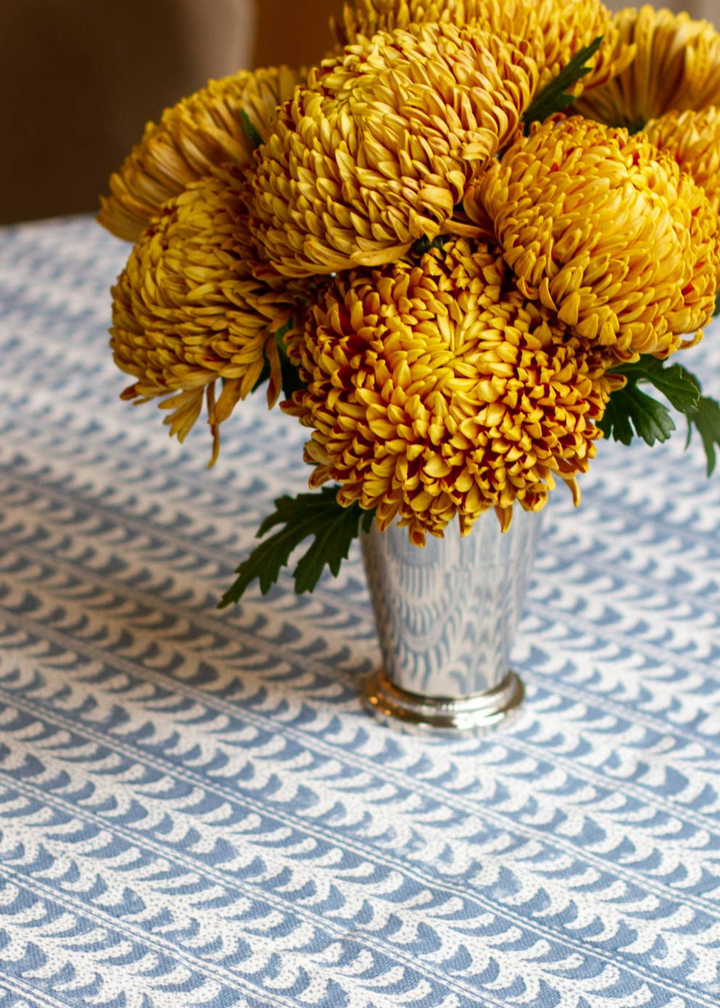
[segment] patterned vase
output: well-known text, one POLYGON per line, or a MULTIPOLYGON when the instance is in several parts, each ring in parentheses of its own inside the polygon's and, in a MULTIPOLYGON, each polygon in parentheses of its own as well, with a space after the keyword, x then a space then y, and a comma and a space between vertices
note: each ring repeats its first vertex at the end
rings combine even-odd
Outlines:
POLYGON ((425 548, 411 545, 406 529, 394 525, 382 534, 375 529, 362 536, 362 550, 384 666, 366 680, 365 698, 374 710, 389 718, 422 727, 476 730, 495 724, 519 705, 525 693, 521 681, 509 668, 509 653, 519 617, 540 531, 541 516, 516 508, 510 530, 503 534, 492 511, 482 516, 468 536, 461 538, 456 521, 447 528, 443 540, 428 536, 425 548))

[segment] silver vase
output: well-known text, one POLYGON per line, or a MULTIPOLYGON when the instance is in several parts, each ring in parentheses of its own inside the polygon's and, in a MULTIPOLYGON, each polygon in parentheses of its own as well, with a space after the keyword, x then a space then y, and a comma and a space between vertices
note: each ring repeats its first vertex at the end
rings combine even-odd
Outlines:
POLYGON ((509 655, 531 570, 542 518, 517 507, 510 530, 503 534, 492 511, 482 516, 468 536, 461 538, 456 521, 447 527, 443 540, 428 536, 425 548, 411 545, 406 529, 394 525, 382 534, 375 529, 361 537, 363 556, 383 660, 383 668, 366 679, 365 699, 377 713, 419 727, 475 730, 495 724, 519 705, 525 693, 518 676, 509 669, 509 655))

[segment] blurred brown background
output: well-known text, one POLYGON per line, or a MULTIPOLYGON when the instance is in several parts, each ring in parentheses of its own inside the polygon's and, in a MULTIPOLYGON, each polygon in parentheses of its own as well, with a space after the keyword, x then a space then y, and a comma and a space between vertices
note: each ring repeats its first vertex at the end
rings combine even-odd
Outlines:
MULTIPOLYGON (((163 108, 202 86, 211 77, 221 77, 239 68, 285 62, 295 66, 315 62, 330 48, 329 16, 341 12, 341 0, 187 0, 0 0, 0 135, 4 140, 0 164, 0 223, 96 210, 98 194, 106 191, 107 178, 139 138, 146 120, 157 119, 163 108)), ((720 22, 720 0, 679 1, 678 8, 720 22)))
POLYGON ((147 119, 157 119, 163 108, 202 86, 211 77, 220 77, 243 67, 280 63, 316 62, 330 46, 329 12, 341 8, 331 0, 252 0, 0 0, 0 223, 96 210, 98 195, 106 191, 108 177, 140 137, 147 119))

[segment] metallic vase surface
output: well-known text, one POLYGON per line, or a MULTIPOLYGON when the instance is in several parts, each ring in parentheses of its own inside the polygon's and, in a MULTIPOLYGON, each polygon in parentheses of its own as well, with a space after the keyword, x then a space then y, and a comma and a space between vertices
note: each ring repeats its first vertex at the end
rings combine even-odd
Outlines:
POLYGON ((509 669, 509 653, 519 618, 539 536, 541 517, 516 507, 510 531, 502 533, 495 515, 490 511, 477 522, 468 536, 461 538, 456 521, 447 526, 443 540, 428 536, 425 548, 411 545, 406 529, 394 525, 381 534, 375 529, 362 536, 362 550, 383 660, 383 669, 371 676, 366 685, 366 699, 378 712, 412 723, 434 727, 475 728, 494 723, 519 704, 524 692, 519 679, 509 669))

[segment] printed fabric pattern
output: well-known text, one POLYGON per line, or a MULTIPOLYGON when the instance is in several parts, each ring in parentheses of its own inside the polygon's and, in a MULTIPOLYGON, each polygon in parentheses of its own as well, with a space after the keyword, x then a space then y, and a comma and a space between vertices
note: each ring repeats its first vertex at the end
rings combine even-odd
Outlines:
MULTIPOLYGON (((5 228, 0 242, 0 1008, 683 1008, 716 1008, 720 1001, 720 481, 707 478, 699 441, 684 453, 682 432, 662 447, 601 445, 576 511, 562 489, 554 492, 513 657, 528 689, 524 710, 506 729, 483 736, 438 739, 394 732, 361 709, 357 684, 380 658, 357 548, 336 581, 324 579, 313 595, 295 597, 289 573, 264 598, 254 586, 236 609, 214 608, 277 495, 305 490, 308 471, 300 460, 305 431, 259 397, 240 406, 225 428, 219 463, 209 471, 210 434, 200 423, 182 448, 170 440, 153 403, 132 408, 117 399, 125 383, 107 349, 111 285, 128 251, 84 217, 5 228)), ((711 394, 720 394, 720 327, 686 361, 711 394)))

